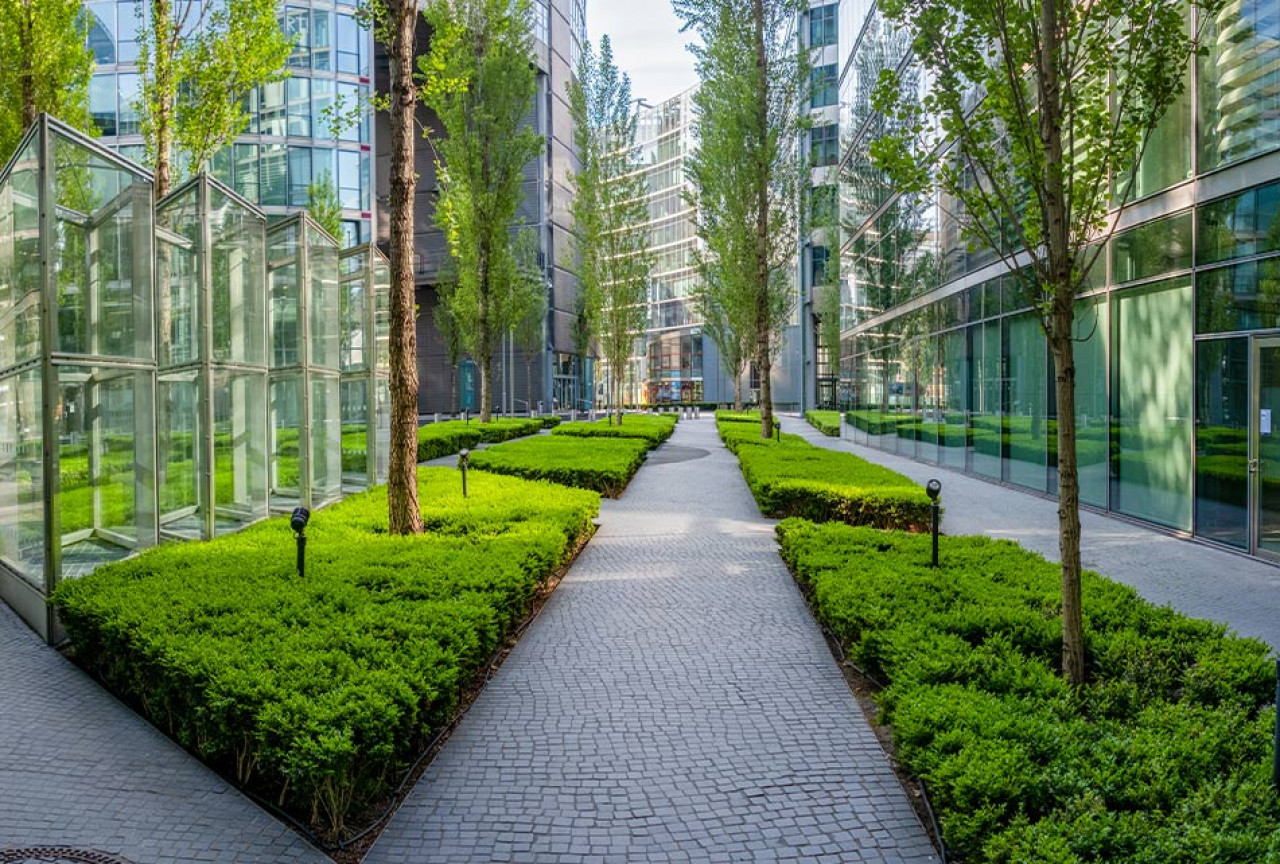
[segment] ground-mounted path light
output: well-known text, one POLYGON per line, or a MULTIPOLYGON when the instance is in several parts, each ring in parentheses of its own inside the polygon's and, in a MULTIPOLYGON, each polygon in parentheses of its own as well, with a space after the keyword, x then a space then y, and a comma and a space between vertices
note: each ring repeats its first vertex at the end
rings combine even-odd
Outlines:
POLYGON ((290 523, 291 528, 296 533, 297 553, 297 570, 300 581, 305 575, 305 549, 307 540, 305 530, 309 522, 310 511, 303 507, 296 507, 292 513, 290 523))
POLYGON ((464 498, 468 498, 467 476, 469 465, 470 450, 463 448, 459 454, 459 468, 461 472, 462 480, 462 489, 464 498))
POLYGON ((926 493, 931 500, 932 520, 932 567, 939 568, 939 542, 940 520, 940 496, 943 488, 939 480, 931 479, 926 486, 926 493))

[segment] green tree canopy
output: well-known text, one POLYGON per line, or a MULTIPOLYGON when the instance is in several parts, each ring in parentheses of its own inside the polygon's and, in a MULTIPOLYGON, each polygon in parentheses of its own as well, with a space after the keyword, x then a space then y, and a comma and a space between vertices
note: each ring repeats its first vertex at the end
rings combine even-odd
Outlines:
POLYGON ((93 129, 88 108, 88 89, 93 70, 93 56, 86 43, 89 16, 80 0, 0 0, 0 77, 0 164, 7 162, 22 135, 40 113, 47 113, 72 126, 92 134, 93 129))

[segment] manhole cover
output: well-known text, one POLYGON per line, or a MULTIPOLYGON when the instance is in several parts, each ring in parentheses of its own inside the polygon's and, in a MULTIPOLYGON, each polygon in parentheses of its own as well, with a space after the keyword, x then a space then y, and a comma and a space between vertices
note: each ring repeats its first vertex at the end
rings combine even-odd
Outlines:
POLYGON ((12 848, 0 849, 0 864, 131 864, 125 858, 97 851, 61 846, 39 846, 35 847, 12 848))
POLYGON ((653 465, 673 464, 698 460, 710 455, 708 450, 668 444, 653 452, 646 460, 646 464, 653 465))

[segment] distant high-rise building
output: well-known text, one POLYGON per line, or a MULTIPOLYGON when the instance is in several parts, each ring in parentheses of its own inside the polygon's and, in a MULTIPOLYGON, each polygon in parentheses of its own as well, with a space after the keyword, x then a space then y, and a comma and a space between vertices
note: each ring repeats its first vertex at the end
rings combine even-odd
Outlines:
MULTIPOLYGON (((340 0, 290 0, 280 3, 280 25, 295 42, 287 79, 263 86, 248 97, 249 124, 245 132, 211 161, 209 172, 272 217, 282 217, 307 207, 307 187, 329 172, 343 208, 344 236, 339 239, 345 247, 372 240, 372 161, 374 125, 370 120, 372 37, 357 17, 357 3, 340 0), (346 107, 362 105, 363 115, 335 140, 324 113, 338 100, 346 107)), ((137 65, 141 32, 150 22, 150 3, 143 0, 93 0, 84 4, 91 17, 88 39, 97 63, 90 87, 90 110, 105 143, 136 162, 147 164, 136 103, 140 92, 137 65)))
MULTIPOLYGON (((547 141, 542 156, 526 168, 523 202, 517 216, 526 225, 536 229, 540 240, 540 262, 547 284, 548 312, 540 345, 525 346, 505 337, 493 361, 494 408, 517 411, 586 408, 592 401, 592 363, 574 342, 578 292, 569 203, 573 194, 572 176, 578 166, 567 92, 585 37, 586 0, 533 0, 534 58, 538 74, 538 89, 529 120, 547 141)), ((417 146, 418 202, 415 221, 420 412, 429 413, 479 409, 479 376, 473 362, 465 360, 454 370, 434 322, 438 298, 436 286, 449 258, 447 243, 433 220, 438 184, 435 167, 436 151, 425 138, 417 146)), ((377 197, 383 214, 389 192, 389 151, 383 146, 376 161, 377 197)), ((380 93, 389 89, 389 77, 385 51, 377 46, 376 79, 380 93)), ((439 132, 439 121, 421 104, 418 117, 423 127, 439 132)), ((430 43, 430 29, 423 23, 418 29, 418 54, 426 53, 430 43)), ((379 141, 389 141, 388 119, 378 114, 379 141)), ((379 225, 377 240, 386 242, 389 228, 384 219, 379 225)))

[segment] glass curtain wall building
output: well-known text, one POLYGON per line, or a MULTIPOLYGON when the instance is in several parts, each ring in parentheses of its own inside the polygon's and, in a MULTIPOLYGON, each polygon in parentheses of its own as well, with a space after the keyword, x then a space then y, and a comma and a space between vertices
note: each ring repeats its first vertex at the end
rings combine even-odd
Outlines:
MULTIPOLYGON (((331 0, 288 0, 279 4, 281 28, 295 41, 287 79, 261 87, 248 97, 249 126, 240 137, 211 161, 209 173, 248 202, 262 209, 273 221, 308 205, 307 187, 329 173, 343 207, 344 247, 373 240, 372 179, 373 128, 368 107, 372 84, 372 36, 357 18, 357 3, 331 0), (325 115, 335 105, 364 107, 359 121, 335 137, 325 115)), ((89 44, 97 61, 90 87, 90 111, 105 143, 133 161, 145 162, 145 150, 136 102, 140 94, 137 63, 141 35, 150 22, 150 3, 143 0, 91 0, 84 5, 90 16, 89 44)), ((177 9, 192 4, 191 21, 197 20, 204 0, 178 0, 177 9)))
MULTIPOLYGON (((1229 2, 1207 26, 1207 53, 1187 68, 1188 88, 1163 120, 1136 172, 1138 200, 1129 208, 1077 307, 1077 414, 1083 499, 1088 505, 1267 558, 1280 555, 1280 385, 1280 114, 1280 1, 1229 2)), ((866 146, 890 122, 875 111, 870 98, 880 70, 909 63, 909 43, 865 0, 812 4, 808 29, 838 44, 838 185, 842 298, 839 391, 853 440, 1040 493, 1056 493, 1056 423, 1051 360, 1036 317, 1018 286, 991 254, 965 244, 948 201, 899 194, 870 160, 866 146)), ((907 66, 907 86, 921 86, 921 78, 907 66)), ((828 145, 815 126, 814 149, 828 145)))
MULTIPOLYGON (((532 0, 534 60, 539 86, 528 120, 548 142, 541 156, 525 167, 522 202, 516 217, 539 235, 539 263, 546 282, 547 313, 540 337, 524 343, 508 334, 502 338, 493 358, 493 409, 510 411, 583 409, 590 405, 594 394, 592 362, 574 339, 574 325, 578 318, 578 293, 570 208, 573 192, 572 177, 578 166, 568 99, 568 84, 576 68, 585 34, 586 0, 532 0)), ((419 409, 422 414, 479 410, 479 377, 473 361, 464 357, 455 366, 435 322, 438 297, 436 286, 449 260, 448 246, 433 217, 438 184, 435 168, 436 153, 427 140, 418 139, 419 202, 415 227, 419 368, 419 409)), ((385 203, 389 190, 389 154, 384 146, 377 154, 378 201, 385 203)), ((377 85, 385 93, 389 83, 385 53, 377 46, 377 85)), ((439 121, 421 104, 418 118, 423 127, 439 131, 439 121)), ((418 53, 429 51, 430 33, 426 26, 418 27, 418 53)), ((388 238, 389 225, 382 219, 377 239, 381 242, 388 238)), ((377 125, 389 122, 381 112, 374 118, 377 125)), ((379 142, 389 140, 389 134, 378 133, 379 142)))

